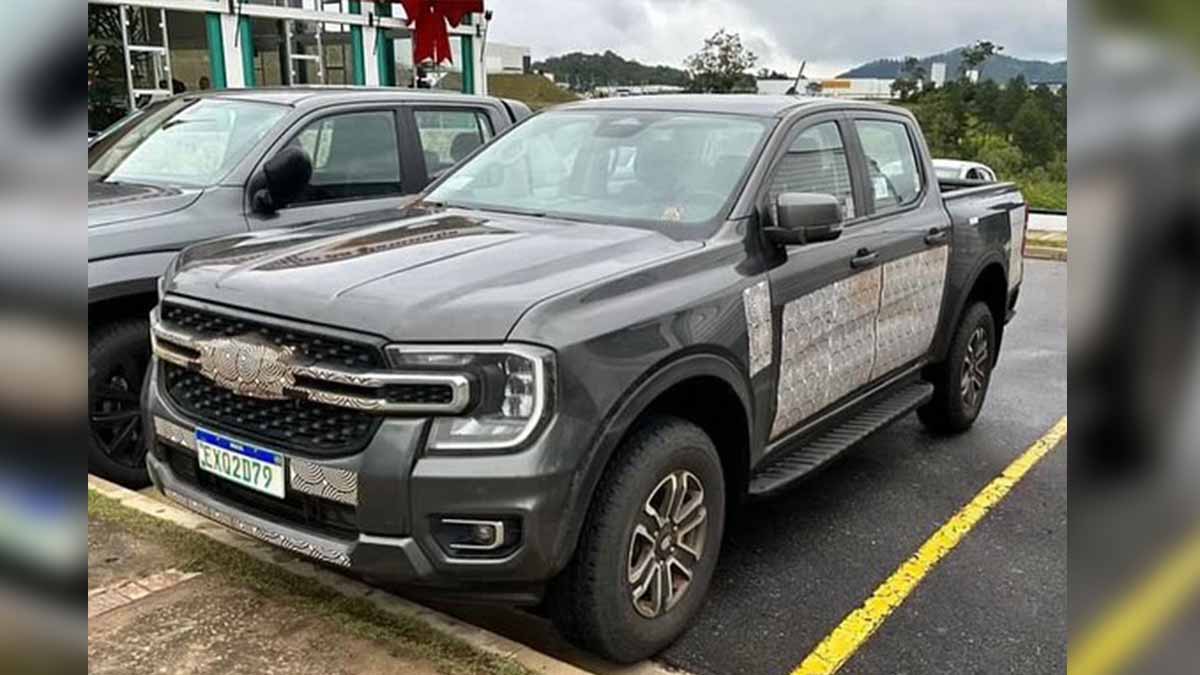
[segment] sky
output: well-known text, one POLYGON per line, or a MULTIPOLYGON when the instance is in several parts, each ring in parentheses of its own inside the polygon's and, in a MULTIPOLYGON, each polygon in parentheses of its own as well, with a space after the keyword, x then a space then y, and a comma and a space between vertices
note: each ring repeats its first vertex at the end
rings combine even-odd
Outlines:
POLYGON ((807 59, 806 76, 832 77, 849 68, 879 58, 932 55, 985 38, 1002 45, 1006 54, 1021 58, 1055 61, 1067 58, 1067 0, 770 0, 485 0, 486 7, 494 12, 488 40, 530 46, 534 61, 572 51, 601 52, 608 49, 646 64, 681 67, 685 57, 701 48, 704 38, 722 28, 741 34, 743 43, 759 56, 758 66, 792 73, 807 59))

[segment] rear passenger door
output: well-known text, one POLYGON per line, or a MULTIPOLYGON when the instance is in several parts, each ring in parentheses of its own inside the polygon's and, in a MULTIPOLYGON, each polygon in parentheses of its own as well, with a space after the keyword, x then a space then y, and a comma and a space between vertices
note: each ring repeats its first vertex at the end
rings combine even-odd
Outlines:
POLYGON ((442 106, 413 106, 411 112, 417 143, 416 157, 420 173, 424 176, 422 188, 460 162, 493 137, 499 127, 498 120, 493 119, 495 111, 482 107, 442 106))
POLYGON ((859 170, 867 186, 866 206, 870 221, 881 234, 875 251, 880 261, 880 306, 876 326, 876 345, 870 381, 882 380, 899 372, 927 354, 932 344, 943 302, 949 262, 950 220, 937 195, 935 175, 921 158, 927 157, 918 131, 906 117, 884 113, 853 113, 853 142, 861 149, 859 170))
MULTIPOLYGON (((784 151, 775 158, 758 209, 770 225, 776 218, 776 198, 783 192, 823 193, 835 196, 843 205, 844 231, 837 240, 786 247, 786 260, 767 273, 775 330, 779 337, 775 408, 770 440, 783 438, 870 381, 875 351, 875 324, 882 280, 875 251, 882 245, 882 230, 864 208, 865 186, 853 160, 852 128, 842 114, 831 113, 801 119, 785 140, 784 151)), ((747 307, 762 290, 761 284, 748 290, 747 307)))
POLYGON ((398 108, 393 106, 344 109, 320 112, 306 119, 291 130, 283 147, 297 147, 305 151, 312 161, 313 173, 306 190, 292 203, 270 216, 251 212, 248 220, 253 228, 295 226, 399 205, 407 201, 405 196, 419 190, 419 179, 406 170, 402 161, 401 140, 405 136, 398 108))

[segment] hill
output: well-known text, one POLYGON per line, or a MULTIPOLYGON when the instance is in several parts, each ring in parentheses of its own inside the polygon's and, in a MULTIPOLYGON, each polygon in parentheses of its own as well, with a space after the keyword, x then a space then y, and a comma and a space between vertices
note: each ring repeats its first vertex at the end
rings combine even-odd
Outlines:
MULTIPOLYGON (((576 95, 562 89, 541 75, 513 73, 494 73, 488 75, 488 91, 491 96, 514 99, 523 102, 535 111, 555 104, 579 100, 576 95)), ((461 77, 459 73, 446 73, 438 88, 456 91, 461 90, 461 77)))
MULTIPOLYGON (((1032 83, 1047 82, 1065 82, 1067 78, 1067 61, 1053 62, 1020 59, 1004 54, 999 54, 989 59, 982 69, 981 78, 1004 83, 1019 75, 1023 75, 1027 81, 1032 83)), ((880 59, 859 66, 844 73, 838 77, 851 78, 896 78, 900 73, 903 59, 880 59)), ((959 71, 963 49, 959 48, 921 59, 921 65, 930 73, 932 63, 941 62, 947 63, 947 78, 955 78, 959 71)))
POLYGON ((533 64, 533 69, 552 73, 558 82, 566 83, 575 91, 586 91, 596 86, 661 84, 665 85, 688 86, 689 80, 685 71, 667 66, 648 66, 633 60, 626 60, 609 49, 602 54, 575 52, 549 58, 533 64))

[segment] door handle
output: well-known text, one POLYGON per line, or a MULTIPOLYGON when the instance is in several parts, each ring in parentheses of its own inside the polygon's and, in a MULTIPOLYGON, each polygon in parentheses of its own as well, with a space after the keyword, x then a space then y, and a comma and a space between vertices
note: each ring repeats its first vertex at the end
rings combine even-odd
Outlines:
POLYGON ((863 248, 856 253, 855 257, 850 260, 850 264, 852 268, 859 269, 866 268, 874 265, 878 258, 878 253, 865 248, 863 248))
POLYGON ((944 227, 940 228, 931 228, 924 237, 924 240, 926 244, 931 246, 943 244, 948 240, 949 229, 944 227))

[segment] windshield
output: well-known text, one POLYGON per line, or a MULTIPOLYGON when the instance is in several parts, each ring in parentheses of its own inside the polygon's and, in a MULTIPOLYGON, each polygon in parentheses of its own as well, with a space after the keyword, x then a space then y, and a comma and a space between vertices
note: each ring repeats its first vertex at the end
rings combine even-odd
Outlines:
POLYGON ((174 99, 151 106, 130 123, 121 125, 89 148, 88 159, 89 179, 111 182, 128 182, 199 187, 212 185, 224 177, 287 112, 287 107, 259 103, 214 99, 174 99))
POLYGON ((456 170, 428 194, 427 200, 451 205, 647 227, 686 239, 710 236, 727 205, 731 203, 770 121, 750 117, 653 111, 613 111, 562 111, 539 114, 492 143, 456 170))

